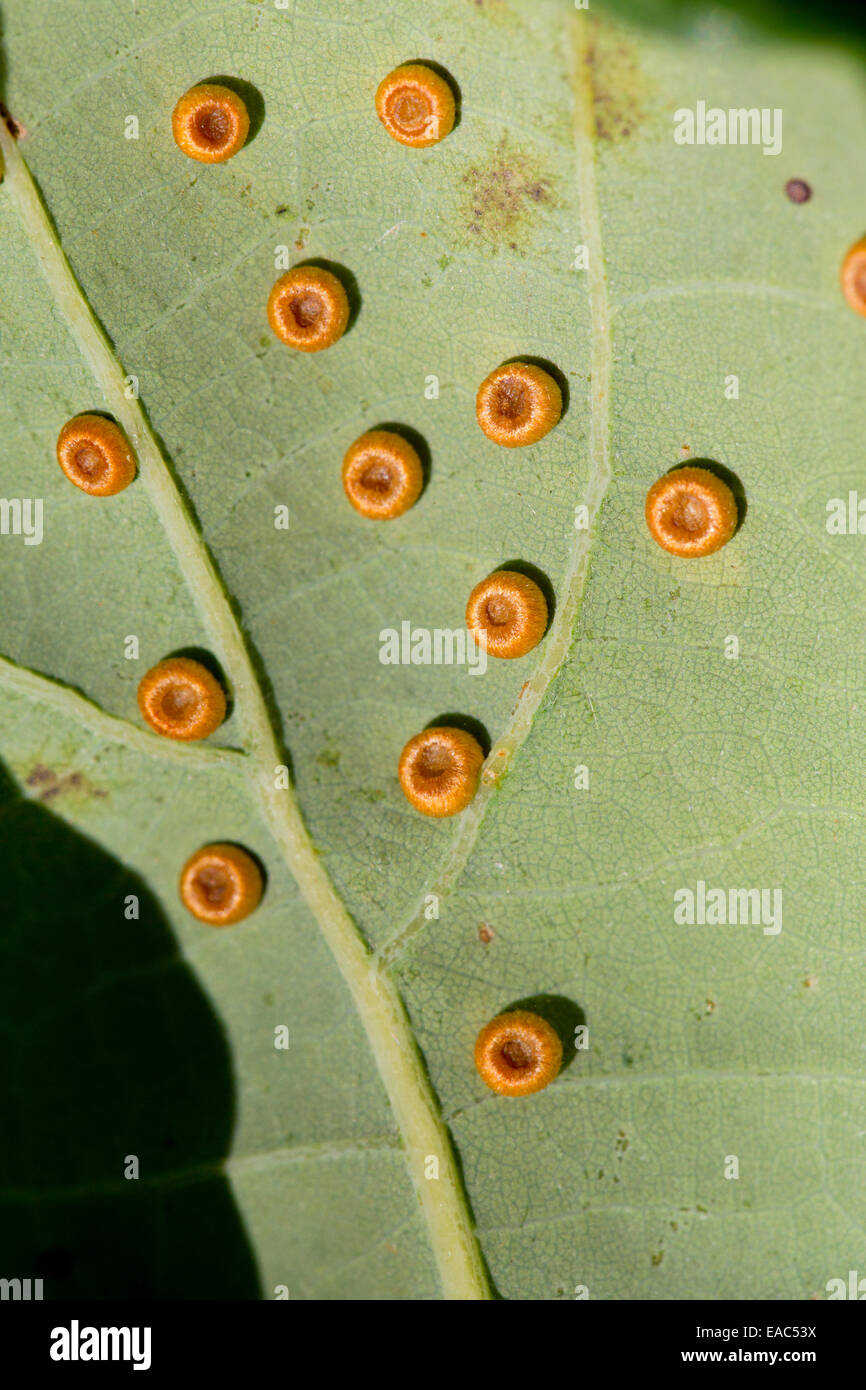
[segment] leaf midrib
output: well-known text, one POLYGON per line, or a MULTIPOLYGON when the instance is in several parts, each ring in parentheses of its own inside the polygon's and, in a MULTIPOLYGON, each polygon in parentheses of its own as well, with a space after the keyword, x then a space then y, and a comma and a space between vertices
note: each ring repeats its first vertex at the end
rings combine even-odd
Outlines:
POLYGON ((73 274, 33 180, 4 121, 0 120, 0 148, 5 164, 4 184, 12 195, 53 298, 112 411, 130 439, 139 461, 139 473, 205 626, 232 683, 236 715, 248 756, 245 766, 268 827, 334 955, 368 1037, 405 1149, 410 1174, 424 1215, 446 1299, 481 1299, 490 1297, 486 1273, 472 1226, 450 1139, 429 1082, 399 994, 389 978, 370 969, 370 954, 315 854, 292 791, 275 786, 275 770, 288 763, 270 721, 265 699, 242 633, 208 551, 161 452, 138 400, 126 398, 124 371, 73 274), (432 1154, 439 1158, 439 1182, 425 1180, 425 1160, 432 1154))
MULTIPOLYGON (((239 752, 214 748, 198 755, 212 761, 222 753, 244 765, 269 829, 334 955, 365 1029, 400 1133, 412 1180, 425 1218, 446 1299, 488 1299, 491 1294, 448 1131, 432 1090, 400 996, 387 968, 425 920, 421 914, 397 931, 381 952, 371 955, 314 851, 292 790, 276 790, 273 769, 286 764, 246 642, 209 552, 137 399, 127 399, 125 372, 73 274, 32 177, 5 122, 0 119, 0 150, 5 162, 5 178, 55 302, 113 412, 130 439, 139 460, 139 472, 194 601, 232 681, 236 715, 245 746, 239 752), (439 1157, 439 1181, 427 1182, 424 1168, 431 1153, 439 1157)), ((589 249, 588 284, 592 333, 589 486, 581 500, 589 507, 590 528, 575 533, 556 616, 535 671, 485 765, 478 796, 463 817, 437 888, 447 893, 470 856, 494 790, 529 733, 548 688, 567 656, 582 598, 597 516, 611 476, 608 452, 610 358, 609 316, 595 181, 593 100, 587 23, 582 13, 570 16, 563 31, 573 99, 578 194, 584 241, 589 249)), ((149 734, 107 714, 72 690, 3 660, 0 681, 27 696, 51 702, 98 733, 151 751, 149 734)))

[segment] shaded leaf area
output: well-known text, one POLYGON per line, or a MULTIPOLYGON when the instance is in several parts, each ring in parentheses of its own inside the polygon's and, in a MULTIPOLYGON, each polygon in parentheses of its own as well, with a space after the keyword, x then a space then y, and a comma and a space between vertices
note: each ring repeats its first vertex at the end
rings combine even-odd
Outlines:
POLYGON ((136 873, 54 815, 47 804, 23 798, 4 770, 0 775, 0 860, 4 864, 3 916, 0 931, 0 1010, 3 1038, 0 1090, 3 1126, 0 1166, 0 1266, 7 1277, 43 1278, 45 1298, 256 1298, 259 1291, 256 1265, 229 1183, 220 1170, 230 1144, 234 1118, 234 1082, 225 1034, 208 999, 182 957, 158 901, 136 873))
POLYGON ((806 41, 818 39, 835 40, 862 47, 866 34, 862 4, 857 0, 830 0, 818 6, 810 0, 714 0, 710 3, 706 0, 609 0, 609 11, 625 19, 649 26, 688 32, 720 26, 725 29, 739 28, 744 38, 762 38, 771 40, 790 37, 806 41))
MULTIPOLYGON (((17 928, 18 899, 4 924, 21 950, 14 967, 22 984, 3 983, 15 1001, 8 1027, 29 1032, 27 986, 33 977, 87 1029, 86 1038, 108 1048, 116 1028, 125 1067, 106 1061, 107 1118, 128 1115, 135 1136, 136 1088, 155 1137, 163 1134, 184 1086, 192 1118, 202 1114, 196 1091, 229 1067, 219 1154, 255 1260, 263 1298, 286 1286, 292 1299, 439 1297, 436 1269, 387 1101, 346 986, 260 820, 243 770, 137 750, 90 732, 67 710, 48 707, 0 683, 0 729, 10 773, 29 800, 9 804, 54 826, 52 845, 17 846, 45 899, 52 884, 49 849, 70 843, 102 846, 104 873, 94 876, 93 890, 100 908, 111 915, 110 930, 90 933, 84 887, 69 871, 62 880, 63 947, 41 964, 39 926, 24 902, 26 924, 17 928), (259 854, 268 871, 266 893, 256 913, 233 929, 215 929, 197 922, 179 903, 177 878, 191 852, 213 840, 238 841, 259 854), (171 1033, 163 1001, 173 980, 188 980, 192 1012, 189 1037, 180 1022, 171 1033), (125 995, 149 1000, 150 1014, 132 1031, 117 1017, 125 995), (122 917, 126 878, 148 906, 150 927, 122 917), (167 1065, 164 1108, 157 1073, 167 1065), (123 950, 129 954, 129 970, 116 967, 123 950), (166 1059, 156 1029, 167 1029, 166 1059)), ((75 1230, 87 1227, 90 1189, 105 1180, 106 1168, 88 1133, 93 1107, 79 1118, 72 1102, 62 1110, 64 1130, 56 1146, 35 1148, 27 1134, 46 1132, 22 1095, 22 1124, 2 1131, 0 1144, 18 1186, 3 1185, 10 1229, 23 1230, 52 1210, 49 1193, 64 1192, 63 1217, 75 1230)), ((130 1234, 125 1259, 141 1281, 184 1297, 201 1297, 217 1277, 229 1285, 232 1273, 221 1267, 205 1283, 195 1283, 193 1266, 170 1265, 171 1232, 161 1246, 146 1228, 130 1234)), ((192 1181, 208 1147, 195 1137, 189 1162, 168 1157, 155 1189, 165 1203, 177 1205, 177 1232, 182 1236, 185 1194, 208 1191, 192 1181)), ((120 1167, 108 1173, 124 1201, 136 1184, 122 1181, 122 1158, 135 1149, 132 1138, 108 1128, 105 1143, 118 1147, 120 1167)), ((118 1279, 113 1297, 129 1297, 137 1285, 118 1279)), ((56 1088, 76 1079, 69 1061, 57 1076, 56 1088)), ((57 1057, 64 1046, 39 1013, 57 1057)), ((204 1242, 224 1264, 233 1257, 228 1239, 222 1255, 204 1242)), ((214 1132, 203 1116, 202 1137, 214 1132)))

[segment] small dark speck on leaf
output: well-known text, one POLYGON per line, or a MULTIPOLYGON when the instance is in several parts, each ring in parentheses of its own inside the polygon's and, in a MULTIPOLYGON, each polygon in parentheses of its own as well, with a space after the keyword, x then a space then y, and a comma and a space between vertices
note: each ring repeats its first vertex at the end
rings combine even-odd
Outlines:
POLYGON ((43 802, 49 802, 66 793, 80 791, 93 798, 104 798, 108 795, 105 790, 89 783, 80 772, 72 772, 62 776, 38 762, 25 778, 25 784, 32 788, 39 788, 38 799, 43 802))
POLYGON ((41 764, 37 764, 24 780, 28 786, 36 786, 47 781, 51 781, 55 778, 55 774, 49 769, 41 764))
POLYGON ((785 184, 785 191, 789 199, 795 203, 805 203, 812 197, 812 190, 809 184, 804 180, 797 178, 792 178, 785 184))

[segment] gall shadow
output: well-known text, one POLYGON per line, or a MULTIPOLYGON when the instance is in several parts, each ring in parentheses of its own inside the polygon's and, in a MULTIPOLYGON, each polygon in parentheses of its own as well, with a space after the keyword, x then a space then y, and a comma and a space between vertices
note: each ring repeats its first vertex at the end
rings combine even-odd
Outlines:
POLYGON ((381 422, 374 425, 371 429, 391 432, 401 437, 414 448, 420 459, 423 477, 422 496, 426 490, 430 480, 431 472, 431 451, 425 438, 415 429, 402 423, 392 422, 381 422))
POLYGON ((570 402, 570 391, 567 377, 557 365, 548 359, 532 355, 520 354, 505 360, 501 365, 505 366, 520 363, 525 363, 536 367, 545 372, 554 379, 560 391, 562 399, 562 406, 560 420, 564 419, 568 413, 570 402))
POLYGON ((304 258, 291 266, 293 270, 303 267, 315 267, 328 271, 338 279, 346 292, 349 308, 349 312, 346 329, 343 336, 351 332, 362 307, 362 298, 356 276, 345 266, 322 257, 304 258))
POLYGON ((713 460, 702 458, 690 458, 676 464, 666 471, 669 475, 687 467, 698 467, 704 469, 726 484, 733 494, 737 508, 738 518, 735 534, 739 531, 744 523, 748 509, 748 505, 745 490, 738 476, 725 466, 713 460))
POLYGON ((224 723, 230 718, 234 707, 234 700, 231 688, 222 665, 210 650, 192 645, 174 649, 159 660, 179 658, 183 658, 195 661, 204 667, 219 683, 225 695, 226 701, 226 714, 224 723))
POLYGON ((124 427, 114 414, 102 407, 85 407, 84 409, 77 411, 75 416, 66 417, 72 419, 84 414, 98 417, 105 420, 114 425, 123 433, 124 437, 128 440, 128 436, 124 427))
POLYGON ((0 1267, 6 1277, 42 1278, 44 1299, 256 1299, 260 1292, 255 1262, 222 1165, 230 1146, 235 1108, 231 1059, 220 1021, 182 957, 162 909, 144 881, 113 856, 59 819, 39 798, 25 799, 0 764, 0 858, 4 866, 4 909, 0 922, 0 1015, 4 1023, 4 1045, 0 1054, 0 1108, 5 1139, 0 1151, 0 1267))
POLYGON ((266 865, 255 850, 248 843, 235 840, 222 838, 218 833, 213 833, 210 843, 226 844, 239 850, 253 860, 259 871, 261 877, 262 887, 261 897, 263 902, 267 894, 269 877, 266 865))
POLYGON ((458 728, 474 737, 481 747, 485 758, 489 755, 492 741, 486 727, 478 720, 471 716, 455 712, 449 712, 442 714, 431 720, 425 725, 425 729, 442 726, 458 728))
POLYGON ((408 60, 413 64, 424 66, 437 74, 449 87, 454 98, 455 106, 454 122, 452 129, 456 129, 460 125, 462 117, 462 91, 453 74, 436 61, 423 57, 419 57, 408 60))
POLYGON ((542 571, 532 564, 519 559, 505 561, 496 568, 500 570, 509 570, 519 573, 533 581, 543 593, 547 607, 548 618, 544 636, 549 630, 555 614, 556 606, 556 596, 552 585, 547 575, 542 571))
POLYGON ((501 1012, 509 1012, 519 1010, 527 1010, 538 1015, 547 1021, 559 1036, 563 1049, 563 1058, 560 1073, 565 1071, 572 1063, 577 1053, 575 1042, 575 1031, 577 1027, 586 1025, 586 1017, 583 1009, 571 1000, 563 996, 547 994, 540 994, 512 1002, 501 1012))
POLYGON ((235 93, 244 102, 249 118, 249 129, 243 148, 249 147, 258 134, 265 118, 265 104, 261 92, 254 85, 243 79, 227 75, 215 75, 202 79, 203 83, 220 85, 235 93))

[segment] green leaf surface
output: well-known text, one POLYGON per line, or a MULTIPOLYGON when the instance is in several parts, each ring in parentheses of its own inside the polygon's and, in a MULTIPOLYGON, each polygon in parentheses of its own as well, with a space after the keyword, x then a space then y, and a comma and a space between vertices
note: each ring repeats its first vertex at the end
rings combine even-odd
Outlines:
POLYGON ((627 28, 561 0, 292 0, 285 9, 263 0, 56 0, 45 22, 26 0, 2 0, 3 97, 19 129, 1 186, 0 495, 44 499, 43 543, 0 535, 1 840, 7 877, 0 994, 7 1035, 2 1101, 12 1138, 0 1162, 4 1273, 46 1276, 46 1295, 311 1298, 574 1298, 812 1298, 861 1259, 865 1217, 862 1002, 866 961, 857 864, 864 847, 863 538, 827 534, 826 501, 863 485, 865 335, 837 288, 840 258, 863 232, 866 110, 861 66, 843 48, 751 33, 739 20, 700 15, 674 33, 627 28), (473 676, 466 667, 381 664, 381 628, 459 628, 470 588, 512 560, 540 569, 555 592, 554 622, 536 651, 473 676), (737 475, 748 502, 743 525, 725 550, 698 562, 670 558, 647 537, 642 504, 650 482, 685 458, 714 460, 737 475), (547 1090, 517 1102, 488 1093, 471 1063, 475 1034, 492 1015, 525 1000, 590 1036, 547 1090), (449 712, 480 721, 493 743, 481 792, 459 819, 434 822, 411 811, 395 777, 402 744, 449 712), (183 647, 211 651, 235 697, 231 718, 205 745, 171 746, 142 730, 134 692, 147 667, 183 647), (283 247, 293 262, 322 257, 350 275, 360 304, 348 334, 326 354, 292 354, 269 333, 264 308, 283 247), (430 480, 417 506, 396 522, 365 522, 344 501, 339 463, 354 437, 386 421, 418 431, 430 449, 430 480), (537 446, 502 451, 478 431, 473 397, 485 374, 513 355, 550 360, 569 383, 565 417, 537 446), (264 104, 260 129, 226 165, 191 164, 171 140, 170 109, 187 86, 221 74, 252 84, 264 104), (176 896, 181 864, 213 839, 247 844, 267 867, 267 896, 248 923, 216 932, 187 917, 176 896), (416 152, 389 141, 372 108, 378 80, 401 60, 439 62, 461 88, 460 122, 442 145, 416 152), (131 431, 143 468, 129 491, 98 502, 70 487, 53 458, 59 426, 81 410, 109 410, 131 431), (676 145, 672 113, 698 103, 783 110, 784 150, 676 145), (783 930, 675 923, 675 891, 709 886, 783 890, 783 930), (787 178, 808 179, 814 198, 797 207, 783 193, 787 178), (273 791, 273 765, 290 757, 295 793, 273 791), (151 431, 122 388, 134 375, 151 431))

